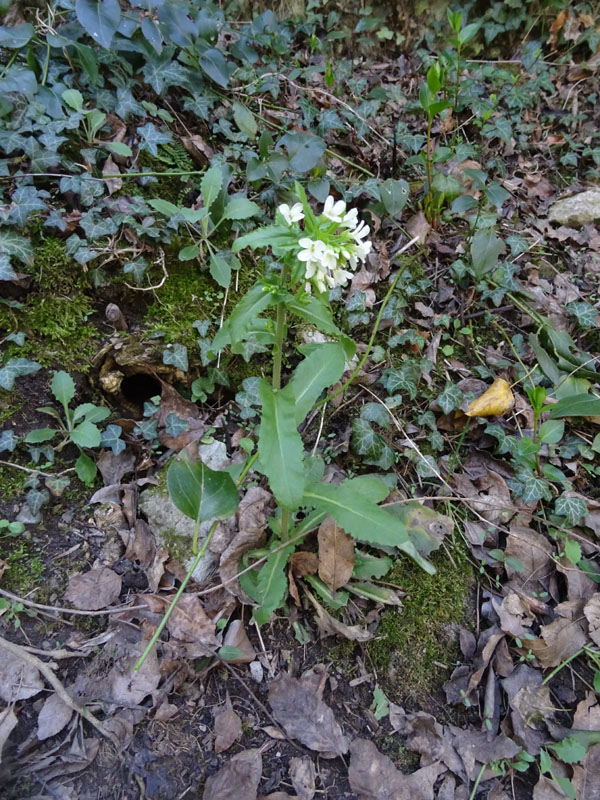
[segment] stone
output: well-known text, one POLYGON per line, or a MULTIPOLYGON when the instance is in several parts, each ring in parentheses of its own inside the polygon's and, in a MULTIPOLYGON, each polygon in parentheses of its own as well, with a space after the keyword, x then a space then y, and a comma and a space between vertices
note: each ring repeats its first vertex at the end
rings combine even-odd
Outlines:
MULTIPOLYGON (((188 571, 195 557, 192 553, 192 546, 195 527, 195 522, 176 508, 168 493, 166 476, 168 464, 157 475, 159 482, 157 486, 152 486, 140 494, 139 508, 145 515, 156 540, 157 547, 164 546, 172 557, 177 558, 188 571)), ((210 469, 219 470, 229 465, 225 444, 215 440, 211 444, 199 445, 198 456, 210 469)), ((192 574, 193 580, 200 584, 207 582, 217 567, 218 557, 208 549, 192 574)), ((210 520, 200 524, 198 539, 198 546, 202 546, 214 521, 210 520)))
POLYGON ((600 187, 596 187, 562 199, 553 204, 548 211, 548 217, 549 221, 568 226, 575 226, 588 224, 600 219, 600 187))

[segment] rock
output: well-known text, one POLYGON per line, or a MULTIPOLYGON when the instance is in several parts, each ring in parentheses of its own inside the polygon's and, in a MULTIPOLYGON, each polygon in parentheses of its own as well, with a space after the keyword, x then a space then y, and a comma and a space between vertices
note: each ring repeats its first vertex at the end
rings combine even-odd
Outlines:
POLYGON ((571 226, 582 225, 593 222, 600 218, 600 187, 596 187, 560 200, 553 204, 550 208, 548 214, 549 221, 558 223, 561 225, 571 226))
MULTIPOLYGON (((195 522, 177 509, 168 493, 166 478, 167 464, 157 476, 160 484, 150 487, 140 494, 139 508, 145 515, 156 540, 157 547, 164 546, 172 557, 177 558, 188 570, 193 561, 192 546, 195 522)), ((198 446, 198 457, 212 469, 218 470, 231 463, 227 457, 225 444, 214 440, 211 444, 198 446)), ((217 567, 218 557, 208 549, 192 576, 193 580, 201 584, 205 583, 217 567)), ((201 523, 199 530, 198 545, 202 545, 212 525, 212 520, 201 523)))

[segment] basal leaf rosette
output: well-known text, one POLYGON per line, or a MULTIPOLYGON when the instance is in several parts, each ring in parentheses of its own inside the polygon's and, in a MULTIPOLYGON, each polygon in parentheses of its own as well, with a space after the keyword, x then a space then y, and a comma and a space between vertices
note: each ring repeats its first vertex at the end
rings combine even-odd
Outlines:
POLYGON ((310 292, 313 286, 320 294, 344 284, 352 277, 352 271, 365 260, 372 247, 371 241, 367 239, 370 229, 364 222, 358 220, 358 212, 355 208, 347 209, 346 202, 327 196, 321 215, 315 215, 302 192, 302 201, 291 205, 283 204, 278 207, 276 223, 287 227, 297 237, 295 245, 288 250, 288 257, 292 267, 292 284, 304 281, 306 291, 310 292))

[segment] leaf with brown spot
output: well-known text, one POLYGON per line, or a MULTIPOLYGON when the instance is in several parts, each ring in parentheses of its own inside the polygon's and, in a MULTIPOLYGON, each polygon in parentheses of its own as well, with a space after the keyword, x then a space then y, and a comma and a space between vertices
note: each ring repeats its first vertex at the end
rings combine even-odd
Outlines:
POLYGON ((262 757, 259 749, 251 749, 235 755, 214 775, 209 776, 206 781, 204 791, 202 796, 203 800, 245 800, 256 800, 258 786, 262 773, 262 757))
POLYGON ((120 576, 112 570, 105 567, 97 567, 87 572, 73 576, 70 580, 64 599, 77 609, 88 610, 100 610, 114 603, 119 597, 121 591, 122 581, 120 576))
POLYGON ((345 585, 352 575, 354 567, 354 539, 342 529, 333 518, 328 516, 320 526, 318 531, 319 559, 319 577, 334 591, 345 585))
POLYGON ((347 752, 348 743, 330 708, 312 691, 300 681, 282 672, 271 684, 269 692, 269 701, 275 718, 283 727, 289 736, 298 740, 306 746, 321 753, 325 757, 335 757, 347 752))
POLYGON ((265 539, 266 517, 265 506, 273 498, 270 493, 259 487, 251 487, 240 501, 236 515, 238 526, 238 531, 233 540, 223 552, 220 559, 219 574, 222 582, 229 593, 234 595, 244 603, 253 604, 251 600, 242 589, 236 576, 239 570, 239 561, 246 552, 262 545, 265 539))
POLYGON ((214 744, 215 753, 218 754, 226 750, 241 736, 242 730, 242 724, 240 718, 233 708, 229 707, 217 713, 214 720, 215 746, 214 744))

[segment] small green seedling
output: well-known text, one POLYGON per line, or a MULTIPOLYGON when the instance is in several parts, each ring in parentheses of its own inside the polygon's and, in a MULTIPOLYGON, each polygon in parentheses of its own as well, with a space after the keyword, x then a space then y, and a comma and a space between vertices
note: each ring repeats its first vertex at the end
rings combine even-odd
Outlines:
POLYGON ((0 519, 0 538, 15 537, 24 532, 25 528, 24 523, 16 521, 11 522, 5 519, 0 519))

